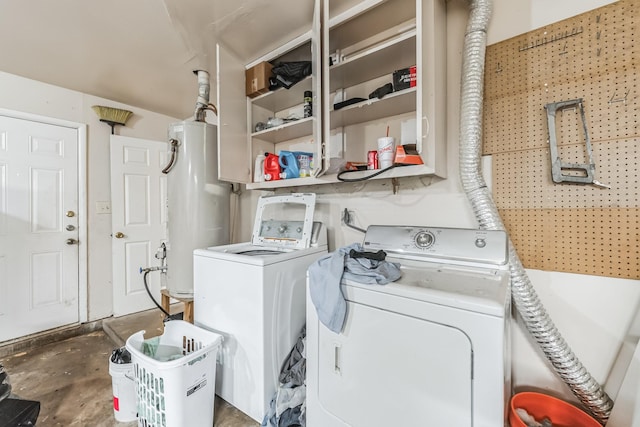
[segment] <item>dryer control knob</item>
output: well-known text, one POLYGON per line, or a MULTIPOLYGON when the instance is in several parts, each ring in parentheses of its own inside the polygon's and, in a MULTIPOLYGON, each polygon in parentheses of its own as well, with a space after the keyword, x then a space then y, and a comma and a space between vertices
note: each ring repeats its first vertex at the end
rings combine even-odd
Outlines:
POLYGON ((281 225, 278 229, 279 234, 280 233, 284 233, 286 232, 288 228, 287 225, 283 225, 285 224, 281 225))
POLYGON ((479 238, 475 240, 475 245, 479 248, 484 248, 486 245, 486 240, 481 238, 479 238))
POLYGON ((427 231, 421 231, 414 237, 414 241, 417 247, 421 249, 427 249, 433 245, 435 238, 433 234, 427 231))

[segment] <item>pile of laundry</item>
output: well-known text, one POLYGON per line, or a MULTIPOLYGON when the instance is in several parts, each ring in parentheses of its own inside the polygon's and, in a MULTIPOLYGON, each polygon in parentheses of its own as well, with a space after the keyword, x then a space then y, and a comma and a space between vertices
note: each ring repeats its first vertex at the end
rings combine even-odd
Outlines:
POLYGON ((306 369, 306 355, 305 351, 306 337, 306 327, 304 327, 299 336, 294 347, 285 360, 279 378, 279 385, 271 401, 269 409, 263 420, 261 425, 267 427, 291 427, 300 426, 304 427, 306 424, 306 387, 305 383, 306 369))
POLYGON ((371 252, 365 251, 360 243, 356 243, 342 247, 311 264, 308 270, 310 297, 315 307, 319 320, 330 330, 336 333, 341 333, 345 323, 347 310, 345 301, 341 288, 341 280, 350 280, 360 283, 374 285, 384 285, 399 279, 402 274, 399 263, 385 261, 386 255, 385 251, 371 252))
MULTIPOLYGON (((346 315, 346 303, 339 285, 343 279, 354 280, 360 283, 384 285, 401 278, 400 264, 386 261, 384 251, 366 252, 360 244, 355 243, 338 249, 319 259, 309 267, 310 295, 315 306, 320 321, 331 330, 337 333, 342 331, 346 315)), ((279 377, 279 385, 271 401, 269 409, 262 422, 262 427, 293 427, 306 425, 306 387, 305 383, 306 367, 306 326, 301 332, 294 347, 286 358, 279 377)))

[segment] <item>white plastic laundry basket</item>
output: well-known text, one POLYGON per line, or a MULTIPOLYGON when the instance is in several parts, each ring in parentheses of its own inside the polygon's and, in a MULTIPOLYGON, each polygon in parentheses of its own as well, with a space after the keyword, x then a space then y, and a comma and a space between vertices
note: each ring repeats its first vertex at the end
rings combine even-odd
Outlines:
POLYGON ((143 427, 213 426, 215 387, 216 360, 222 339, 221 335, 202 329, 184 321, 176 320, 166 323, 164 333, 156 343, 157 349, 156 358, 162 359, 162 352, 167 349, 171 349, 170 353, 175 355, 176 347, 180 348, 182 355, 178 355, 174 360, 160 361, 143 354, 144 331, 140 331, 132 335, 126 342, 126 348, 131 353, 136 386, 138 417, 138 425, 143 427))

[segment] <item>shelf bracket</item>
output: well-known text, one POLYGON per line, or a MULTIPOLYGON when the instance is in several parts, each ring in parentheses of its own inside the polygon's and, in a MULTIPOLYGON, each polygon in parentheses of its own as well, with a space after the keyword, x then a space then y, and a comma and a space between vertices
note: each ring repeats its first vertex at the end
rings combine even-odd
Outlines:
POLYGON ((392 178, 391 179, 393 193, 395 196, 398 192, 399 186, 399 179, 396 177, 392 178))

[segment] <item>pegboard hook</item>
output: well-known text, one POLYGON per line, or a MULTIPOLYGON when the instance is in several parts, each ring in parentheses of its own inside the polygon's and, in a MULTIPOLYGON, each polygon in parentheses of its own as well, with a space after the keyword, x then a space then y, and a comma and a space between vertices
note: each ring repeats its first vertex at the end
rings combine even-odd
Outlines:
POLYGON ((616 93, 615 91, 610 99, 609 98, 608 104, 610 105, 614 103, 623 102, 624 105, 626 105, 627 99, 630 92, 630 88, 624 95, 622 98, 616 98, 616 93))

